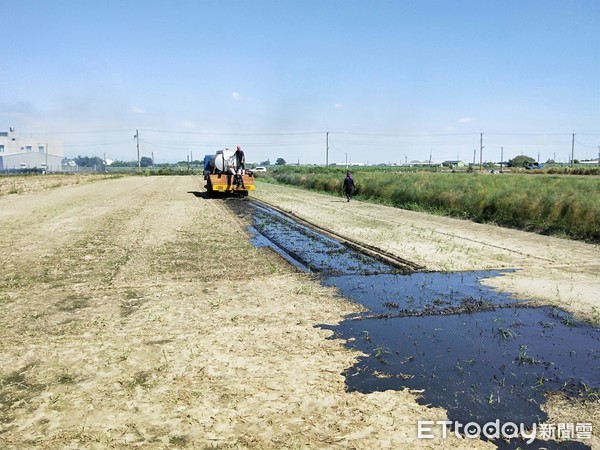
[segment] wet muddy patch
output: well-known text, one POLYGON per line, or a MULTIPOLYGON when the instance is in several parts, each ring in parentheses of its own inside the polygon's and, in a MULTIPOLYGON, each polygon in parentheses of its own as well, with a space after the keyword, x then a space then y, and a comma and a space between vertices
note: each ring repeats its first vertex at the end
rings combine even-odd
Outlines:
POLYGON ((271 209, 250 202, 230 200, 226 203, 240 216, 251 222, 249 229, 254 235, 252 242, 257 246, 268 246, 280 254, 294 265, 305 271, 318 273, 324 276, 329 276, 349 274, 380 274, 385 273, 394 274, 403 271, 384 263, 370 256, 349 248, 335 240, 295 221, 271 209))
MULTIPOLYGON (((247 201, 227 202, 239 216, 249 221, 254 244, 270 246, 302 270, 319 273, 323 284, 337 287, 343 296, 365 306, 367 311, 349 316, 337 326, 321 326, 366 355, 345 371, 347 390, 366 393, 391 389, 398 390, 406 388, 421 392, 419 401, 423 404, 443 407, 447 410, 451 429, 457 423, 475 423, 481 426, 493 422, 522 424, 530 430, 548 419, 541 407, 548 393, 560 392, 579 401, 598 401, 600 397, 600 330, 579 322, 562 310, 549 307, 534 307, 481 284, 481 279, 503 275, 502 271, 483 271, 452 273, 405 272, 346 246, 283 215, 247 201)), ((556 440, 534 440, 486 438, 502 448, 589 448, 571 439, 578 436, 573 433, 556 440)))

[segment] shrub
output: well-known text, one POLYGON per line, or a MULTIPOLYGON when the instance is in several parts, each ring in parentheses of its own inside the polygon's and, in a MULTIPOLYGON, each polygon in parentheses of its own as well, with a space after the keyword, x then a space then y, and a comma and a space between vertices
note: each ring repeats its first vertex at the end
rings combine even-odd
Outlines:
MULTIPOLYGON (((441 173, 373 168, 353 169, 357 187, 357 196, 362 199, 408 209, 425 210, 483 222, 492 222, 505 226, 545 233, 558 234, 589 241, 600 242, 600 178, 587 176, 583 177, 550 175, 530 176, 524 174, 486 175, 475 173, 441 173)), ((346 170, 341 168, 300 167, 286 166, 273 172, 273 179, 277 182, 341 195, 341 186, 346 170)))

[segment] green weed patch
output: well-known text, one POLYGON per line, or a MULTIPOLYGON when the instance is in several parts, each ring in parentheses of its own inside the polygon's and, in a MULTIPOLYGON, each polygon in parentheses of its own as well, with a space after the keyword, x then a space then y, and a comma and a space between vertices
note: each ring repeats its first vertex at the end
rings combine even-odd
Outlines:
MULTIPOLYGON (((593 176, 583 176, 500 174, 413 172, 385 171, 378 169, 359 169, 353 171, 357 185, 356 196, 360 199, 389 205, 405 209, 426 211, 545 234, 557 235, 592 242, 600 242, 600 178, 593 176)), ((346 169, 318 168, 288 168, 273 171, 270 181, 341 195, 343 177, 346 169)))

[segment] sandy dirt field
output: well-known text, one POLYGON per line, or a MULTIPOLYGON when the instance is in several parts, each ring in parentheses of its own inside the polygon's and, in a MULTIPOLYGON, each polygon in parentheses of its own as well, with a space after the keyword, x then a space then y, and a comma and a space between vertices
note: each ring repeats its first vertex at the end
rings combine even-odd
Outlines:
POLYGON ((106 174, 96 173, 92 174, 78 173, 73 173, 69 174, 49 174, 42 176, 36 175, 14 176, 8 176, 0 177, 0 196, 8 194, 19 194, 64 186, 83 184, 111 178, 120 178, 122 175, 114 174, 106 174))
MULTIPOLYGON (((198 177, 126 177, 0 197, 0 352, 0 448, 244 448, 495 448, 490 443, 456 438, 417 440, 417 420, 445 420, 445 410, 418 405, 417 393, 390 391, 368 394, 346 393, 342 372, 358 357, 316 324, 336 324, 359 307, 336 296, 335 290, 323 287, 312 276, 295 271, 277 255, 249 244, 244 226, 216 201, 197 195, 202 183, 198 177)), ((426 216, 358 202, 344 203, 338 198, 260 183, 256 196, 337 231, 362 239, 434 269, 459 270, 494 267, 523 267, 516 274, 499 278, 498 286, 543 301, 556 302, 580 314, 594 314, 598 305, 598 247, 426 216)), ((571 417, 590 419, 598 430, 598 411, 556 400, 550 414, 554 422, 571 417)), ((597 437, 587 444, 598 445, 597 437)))

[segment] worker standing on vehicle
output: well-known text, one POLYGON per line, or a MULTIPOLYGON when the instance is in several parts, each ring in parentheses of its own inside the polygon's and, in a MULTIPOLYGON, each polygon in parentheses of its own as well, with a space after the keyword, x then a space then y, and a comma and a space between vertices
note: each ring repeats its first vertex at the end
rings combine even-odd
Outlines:
POLYGON ((355 184, 351 173, 347 172, 346 176, 343 183, 343 189, 345 193, 348 202, 350 201, 353 194, 355 190, 355 184))
POLYGON ((236 165, 238 172, 241 168, 242 171, 245 170, 245 156, 240 146, 237 146, 237 148, 234 154, 234 155, 236 159, 236 165))
POLYGON ((238 146, 234 154, 235 159, 236 163, 236 173, 234 179, 237 186, 243 189, 245 188, 243 178, 242 176, 245 170, 245 156, 240 146, 238 146))

